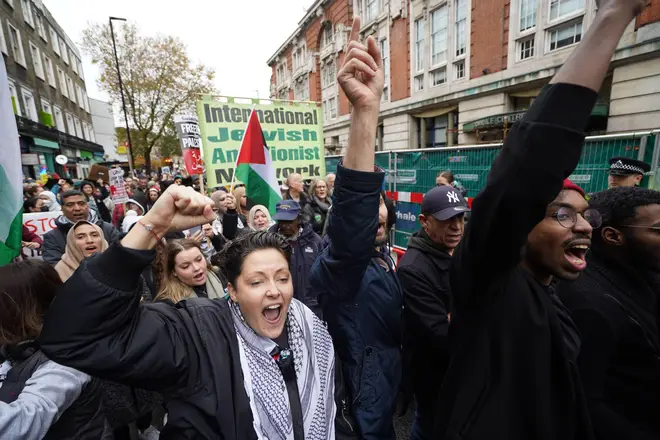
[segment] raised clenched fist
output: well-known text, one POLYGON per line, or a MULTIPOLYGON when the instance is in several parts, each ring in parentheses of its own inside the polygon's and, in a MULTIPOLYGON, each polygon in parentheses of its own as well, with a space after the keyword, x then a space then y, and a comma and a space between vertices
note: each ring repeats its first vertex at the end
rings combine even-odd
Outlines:
POLYGON ((181 231, 195 226, 213 221, 215 217, 213 210, 214 202, 209 198, 199 193, 195 192, 192 188, 178 185, 170 185, 143 219, 143 223, 153 225, 154 231, 160 236, 164 235, 167 231, 172 230, 181 231))

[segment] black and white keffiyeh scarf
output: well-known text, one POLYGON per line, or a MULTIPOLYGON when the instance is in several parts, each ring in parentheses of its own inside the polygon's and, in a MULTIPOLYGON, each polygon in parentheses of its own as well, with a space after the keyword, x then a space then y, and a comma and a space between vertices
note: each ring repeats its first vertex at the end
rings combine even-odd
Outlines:
MULTIPOLYGON (((292 299, 288 310, 286 323, 288 332, 290 349, 292 350, 301 406, 303 415, 305 440, 333 440, 335 436, 334 370, 335 366, 334 350, 331 338, 324 325, 310 310, 297 300, 292 299)), ((290 405, 285 382, 281 372, 271 354, 276 345, 272 340, 258 335, 245 322, 237 304, 229 301, 238 338, 241 364, 244 380, 244 386, 250 401, 250 405, 253 416, 253 425, 259 439, 278 440, 294 440, 294 435, 290 405)))

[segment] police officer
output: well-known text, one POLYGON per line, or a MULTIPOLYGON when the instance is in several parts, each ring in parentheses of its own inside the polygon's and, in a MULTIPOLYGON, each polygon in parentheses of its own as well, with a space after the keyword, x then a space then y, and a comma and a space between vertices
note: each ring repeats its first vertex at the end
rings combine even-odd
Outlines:
POLYGON ((651 167, 649 165, 642 161, 624 157, 614 157, 609 160, 610 167, 608 181, 608 188, 621 187, 633 187, 639 185, 643 177, 644 173, 649 172, 651 167))

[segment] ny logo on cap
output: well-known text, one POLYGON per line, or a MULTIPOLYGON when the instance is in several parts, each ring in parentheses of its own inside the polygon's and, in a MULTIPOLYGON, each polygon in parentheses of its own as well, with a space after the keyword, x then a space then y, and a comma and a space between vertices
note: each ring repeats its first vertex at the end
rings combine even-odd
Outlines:
POLYGON ((457 203, 459 202, 459 198, 457 193, 453 191, 447 193, 447 196, 450 203, 457 203))

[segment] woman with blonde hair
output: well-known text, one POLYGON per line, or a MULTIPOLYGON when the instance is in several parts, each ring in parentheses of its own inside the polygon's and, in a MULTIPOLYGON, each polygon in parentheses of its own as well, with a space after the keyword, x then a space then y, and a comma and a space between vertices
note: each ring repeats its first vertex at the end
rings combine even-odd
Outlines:
POLYGON ((271 216, 268 210, 265 206, 261 205, 255 205, 250 209, 248 217, 248 225, 251 231, 261 231, 266 230, 274 224, 272 220, 271 216))
POLYGON ((239 219, 239 228, 243 225, 247 225, 247 216, 249 211, 247 207, 247 201, 246 190, 244 186, 238 186, 233 190, 233 194, 235 198, 236 202, 236 209, 239 219))
POLYGON ((312 182, 309 190, 310 200, 308 204, 304 208, 305 217, 307 218, 315 233, 322 237, 325 225, 329 210, 331 206, 332 202, 329 196, 327 180, 323 179, 317 179, 312 182))
POLYGON ((80 265, 83 260, 88 257, 97 253, 105 251, 108 246, 101 228, 95 224, 87 221, 79 221, 71 228, 67 234, 67 241, 65 251, 60 261, 55 265, 55 269, 59 275, 62 282, 66 282, 80 265))
POLYGON ((158 292, 153 301, 167 301, 175 304, 185 299, 198 297, 212 299, 223 298, 225 294, 223 284, 214 271, 204 255, 199 243, 191 239, 171 240, 165 246, 159 249, 157 257, 156 270, 161 272, 158 275, 158 292))

